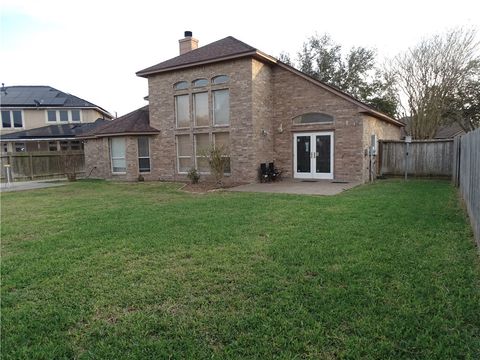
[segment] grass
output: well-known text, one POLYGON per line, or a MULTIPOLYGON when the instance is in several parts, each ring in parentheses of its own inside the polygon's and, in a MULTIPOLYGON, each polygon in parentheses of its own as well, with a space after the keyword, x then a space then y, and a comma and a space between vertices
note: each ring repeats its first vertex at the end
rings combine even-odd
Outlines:
POLYGON ((62 187, 33 191, 2 194, 2 265, 1 342, 3 359, 132 359, 191 358, 236 359, 241 358, 318 359, 355 358, 390 359, 480 358, 480 263, 469 226, 454 189, 446 181, 384 181, 354 189, 333 197, 233 193, 189 194, 178 191, 176 185, 159 183, 121 184, 98 181, 82 181, 62 187))

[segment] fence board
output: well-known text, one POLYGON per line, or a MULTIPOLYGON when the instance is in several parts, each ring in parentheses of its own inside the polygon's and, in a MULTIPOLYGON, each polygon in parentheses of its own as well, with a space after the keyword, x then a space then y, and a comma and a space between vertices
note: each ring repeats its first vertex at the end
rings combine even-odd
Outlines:
POLYGON ((454 174, 453 179, 455 185, 459 186, 461 195, 465 203, 476 239, 477 244, 480 248, 480 128, 461 136, 455 137, 458 144, 454 158, 458 163, 458 178, 456 179, 454 174))
MULTIPOLYGON (((453 144, 453 140, 426 140, 424 141, 414 141, 408 145, 408 175, 422 177, 450 177, 452 174, 453 144)), ((382 155, 379 169, 380 175, 388 175, 401 176, 405 174, 406 152, 406 143, 402 141, 385 141, 379 141, 382 155)))
POLYGON ((65 176, 67 172, 72 172, 74 168, 76 174, 84 174, 84 155, 83 151, 60 151, 58 152, 35 152, 13 153, 4 154, 0 155, 1 172, 0 178, 2 181, 6 179, 5 164, 10 164, 11 171, 13 180, 24 180, 53 177, 58 176, 65 176))

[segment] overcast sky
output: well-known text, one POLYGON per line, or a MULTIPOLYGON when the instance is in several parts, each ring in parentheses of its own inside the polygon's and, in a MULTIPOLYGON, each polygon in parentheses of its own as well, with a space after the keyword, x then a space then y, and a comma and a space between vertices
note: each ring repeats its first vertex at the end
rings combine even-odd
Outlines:
POLYGON ((380 59, 392 56, 412 46, 422 38, 458 26, 480 28, 480 2, 476 0, 408 0, 388 1, 384 0, 298 1, 260 0, 220 1, 162 0, 106 1, 0 0, 0 81, 7 85, 48 85, 88 100, 119 116, 146 104, 143 98, 147 93, 147 79, 136 77, 135 72, 178 55, 178 41, 186 30, 191 30, 201 46, 230 35, 276 57, 283 51, 295 54, 300 48, 305 39, 314 34, 329 33, 335 41, 347 48, 355 45, 376 48, 380 59))

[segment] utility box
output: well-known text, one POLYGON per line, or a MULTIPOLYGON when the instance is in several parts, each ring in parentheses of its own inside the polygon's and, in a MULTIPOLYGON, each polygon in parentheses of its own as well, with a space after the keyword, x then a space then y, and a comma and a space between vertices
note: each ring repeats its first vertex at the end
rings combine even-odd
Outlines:
POLYGON ((372 134, 371 137, 370 154, 371 155, 376 156, 377 154, 378 144, 378 140, 376 134, 372 134))

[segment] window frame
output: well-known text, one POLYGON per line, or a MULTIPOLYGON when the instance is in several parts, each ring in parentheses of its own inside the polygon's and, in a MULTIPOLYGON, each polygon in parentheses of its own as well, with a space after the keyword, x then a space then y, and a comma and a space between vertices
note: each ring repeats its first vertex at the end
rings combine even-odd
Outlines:
POLYGON ((330 125, 335 123, 335 119, 334 116, 324 112, 320 112, 316 111, 318 112, 309 112, 303 113, 292 118, 292 125, 295 126, 303 126, 308 125, 306 126, 323 125, 330 125), (317 114, 330 117, 332 121, 317 122, 297 123, 294 120, 302 117, 306 115, 311 115, 313 114, 317 114))
POLYGON ((45 109, 45 120, 46 124, 65 124, 72 123, 76 124, 79 123, 83 123, 83 114, 82 109, 59 109, 52 108, 48 109, 45 109), (79 120, 73 120, 73 111, 78 111, 79 115, 79 120), (49 118, 49 113, 51 112, 55 112, 55 121, 50 121, 49 118), (61 112, 67 112, 67 120, 61 120, 61 112))
POLYGON ((210 81, 206 78, 198 78, 192 81, 192 87, 195 88, 202 88, 207 87, 210 83, 210 81), (204 81, 204 85, 198 85, 197 83, 201 81, 204 81))
POLYGON ((197 158, 208 158, 207 156, 201 155, 197 155, 197 136, 200 135, 207 135, 210 146, 213 144, 212 141, 212 133, 208 132, 209 133, 198 133, 194 134, 194 162, 195 160, 194 166, 197 171, 201 174, 206 175, 210 175, 212 171, 207 171, 207 172, 199 170, 198 165, 197 158))
POLYGON ((190 85, 188 81, 182 80, 173 84, 173 88, 175 91, 179 91, 186 90, 190 89, 190 85), (186 84, 186 87, 178 88, 177 87, 181 84, 186 84))
POLYGON ((211 78, 211 84, 214 85, 223 85, 229 83, 230 79, 231 78, 227 75, 223 74, 221 75, 217 75, 211 78), (220 82, 216 82, 217 79, 222 77, 226 77, 226 81, 220 82))
POLYGON ((126 154, 127 150, 126 137, 113 137, 109 138, 109 148, 110 156, 111 170, 112 174, 118 175, 126 174, 127 170, 126 154), (112 144, 114 139, 123 139, 124 145, 125 146, 124 157, 113 157, 112 144), (124 159, 125 163, 125 171, 114 171, 113 160, 122 160, 120 159, 124 159))
POLYGON ((230 104, 230 89, 228 88, 220 88, 218 89, 213 89, 211 90, 212 96, 211 94, 212 100, 212 119, 213 127, 229 127, 231 123, 230 104), (226 124, 216 124, 215 119, 216 118, 215 113, 215 95, 213 95, 217 92, 223 92, 221 91, 226 91, 228 95, 228 123, 226 124))
POLYGON ((210 127, 211 125, 210 109, 209 92, 208 90, 204 91, 200 91, 192 93, 192 103, 193 121, 194 127, 199 128, 203 128, 210 127), (198 125, 197 123, 196 108, 196 98, 197 94, 206 94, 207 98, 206 100, 207 110, 207 120, 208 124, 206 125, 198 125))
POLYGON ((213 146, 216 147, 216 138, 217 134, 227 134, 228 136, 229 148, 228 146, 229 152, 228 150, 228 155, 224 155, 223 157, 228 157, 229 159, 229 167, 230 171, 228 172, 224 172, 224 175, 228 175, 227 176, 231 175, 231 152, 230 150, 231 146, 230 142, 231 140, 230 131, 226 132, 221 131, 217 132, 212 133, 213 137, 213 146))
POLYGON ((188 94, 182 94, 174 95, 174 108, 175 123, 176 129, 189 129, 191 126, 191 104, 190 100, 191 96, 187 93, 188 94), (187 119, 188 125, 186 126, 179 126, 178 121, 178 104, 177 99, 180 97, 187 97, 187 107, 188 117, 187 115, 188 121, 187 119))
POLYGON ((138 136, 137 139, 137 148, 138 168, 138 172, 141 174, 146 174, 151 173, 151 167, 152 169, 151 162, 151 150, 150 137, 148 136, 138 136), (147 141, 148 156, 140 156, 140 149, 139 142, 140 138, 145 138, 147 141), (149 161, 148 160, 149 165, 148 170, 144 170, 142 171, 140 167, 140 159, 148 159, 149 161))
POLYGON ((1 128, 4 129, 25 129, 24 112, 23 110, 13 109, 2 109, 0 112, 1 128), (3 112, 7 112, 9 113, 10 127, 4 127, 3 124, 3 112), (23 126, 15 126, 14 113, 15 112, 16 112, 20 113, 21 119, 21 125, 23 126))
MULTIPOLYGON (((186 158, 190 159, 191 165, 192 163, 192 158, 194 155, 194 150, 192 146, 192 152, 190 156, 184 155, 180 155, 179 152, 179 143, 178 138, 182 136, 188 137, 189 139, 190 145, 192 140, 191 138, 191 134, 178 134, 176 135, 175 136, 176 156, 177 169, 176 169, 178 174, 188 174, 189 170, 185 171, 180 171, 180 161, 181 157, 182 159, 186 158)), ((193 166, 195 166, 195 163, 193 163, 193 166)))

